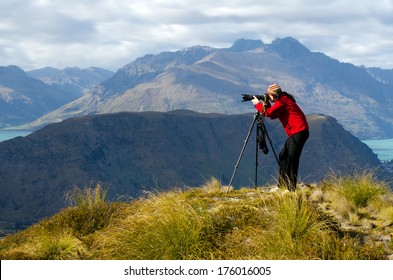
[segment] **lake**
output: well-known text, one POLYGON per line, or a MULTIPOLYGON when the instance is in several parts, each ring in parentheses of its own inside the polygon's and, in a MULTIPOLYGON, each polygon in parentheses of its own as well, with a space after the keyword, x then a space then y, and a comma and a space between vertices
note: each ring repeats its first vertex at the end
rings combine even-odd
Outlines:
POLYGON ((369 146, 378 157, 381 161, 393 160, 393 139, 382 139, 380 140, 365 140, 361 142, 363 142, 369 146))
POLYGON ((0 130, 0 142, 14 138, 20 136, 25 136, 31 133, 31 131, 10 131, 0 130))

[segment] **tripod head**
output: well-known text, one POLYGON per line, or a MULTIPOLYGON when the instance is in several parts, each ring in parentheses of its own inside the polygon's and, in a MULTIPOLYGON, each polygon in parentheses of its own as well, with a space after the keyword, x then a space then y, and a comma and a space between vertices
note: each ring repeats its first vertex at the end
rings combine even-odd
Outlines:
POLYGON ((265 117, 264 113, 262 113, 258 111, 255 113, 256 122, 257 121, 259 123, 263 123, 265 118, 265 117))

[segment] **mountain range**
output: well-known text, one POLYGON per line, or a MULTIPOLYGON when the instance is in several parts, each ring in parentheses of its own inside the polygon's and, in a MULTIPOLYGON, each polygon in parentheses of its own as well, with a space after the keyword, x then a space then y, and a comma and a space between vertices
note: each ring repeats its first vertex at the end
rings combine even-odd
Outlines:
POLYGON ((91 67, 83 69, 76 67, 69 67, 62 69, 58 69, 50 67, 45 67, 37 70, 27 71, 26 74, 30 77, 32 77, 40 80, 47 84, 52 86, 71 95, 76 99, 82 96, 89 91, 96 85, 105 80, 113 76, 114 72, 101 68, 95 67, 91 67))
MULTIPOLYGON (((145 191, 165 190, 177 187, 186 188, 201 185, 212 177, 218 178, 223 184, 228 184, 253 119, 253 114, 228 115, 213 113, 200 113, 184 110, 167 112, 126 112, 86 116, 69 119, 59 123, 51 124, 25 137, 20 137, 0 143, 0 221, 12 228, 21 228, 55 213, 66 205, 65 196, 76 186, 82 188, 97 184, 109 189, 108 196, 112 199, 117 196, 138 197, 145 191)), ((303 151, 299 173, 302 182, 318 182, 327 176, 330 172, 345 173, 368 168, 377 168, 380 163, 376 155, 362 142, 347 131, 333 118, 321 115, 307 115, 311 135, 303 151)), ((258 186, 275 184, 277 176, 277 164, 273 151, 277 153, 287 138, 279 121, 264 120, 273 144, 268 145, 270 152, 266 155, 258 151, 258 186)), ((255 129, 253 131, 237 170, 233 183, 233 187, 253 186, 256 166, 255 129)))
POLYGON ((34 120, 80 97, 94 86, 113 75, 114 73, 104 69, 93 67, 85 69, 73 68, 57 69, 48 67, 41 69, 26 72, 16 66, 8 66, 6 67, 0 67, 0 128, 5 128, 20 125, 34 120))
POLYGON ((253 112, 251 104, 241 102, 241 93, 263 94, 270 83, 275 82, 285 90, 293 94, 302 108, 308 114, 316 113, 332 116, 349 131, 360 139, 385 138, 393 138, 393 70, 385 70, 377 68, 368 68, 340 62, 319 52, 312 52, 294 38, 289 37, 275 39, 271 44, 266 44, 259 40, 239 39, 229 48, 216 48, 205 46, 195 46, 177 51, 145 55, 119 69, 112 77, 103 81, 81 97, 21 127, 27 129, 36 129, 47 124, 73 117, 85 115, 126 111, 140 112, 145 111, 167 111, 184 109, 205 113, 211 112, 215 113, 234 114, 253 112))

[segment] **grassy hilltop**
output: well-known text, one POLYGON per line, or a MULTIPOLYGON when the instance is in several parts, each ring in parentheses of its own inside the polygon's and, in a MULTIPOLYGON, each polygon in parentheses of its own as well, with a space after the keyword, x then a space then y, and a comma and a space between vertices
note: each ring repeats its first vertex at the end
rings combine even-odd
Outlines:
POLYGON ((106 202, 105 191, 99 185, 95 188, 77 189, 69 196, 72 205, 50 218, 44 220, 23 231, 7 236, 0 241, 0 259, 325 259, 348 259, 352 260, 375 259, 393 259, 393 194, 383 182, 375 180, 373 174, 367 172, 350 177, 333 176, 316 185, 300 186, 294 194, 283 190, 275 190, 271 187, 232 189, 227 195, 226 188, 217 179, 213 178, 198 188, 153 194, 148 194, 144 197, 130 202, 106 202))

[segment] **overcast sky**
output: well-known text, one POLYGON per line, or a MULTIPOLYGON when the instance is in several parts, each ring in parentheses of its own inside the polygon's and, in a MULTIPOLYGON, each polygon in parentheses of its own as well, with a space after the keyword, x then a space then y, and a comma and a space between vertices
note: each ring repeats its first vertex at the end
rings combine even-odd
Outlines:
POLYGON ((0 66, 16 65, 25 70, 37 69, 47 66, 60 68, 76 66, 82 68, 96 66, 115 71, 144 54, 157 54, 163 51, 174 51, 197 45, 217 47, 230 47, 238 38, 259 39, 269 44, 276 38, 292 37, 298 40, 311 51, 322 52, 333 58, 358 65, 388 69, 393 69, 393 0, 208 0, 0 0, 0 66))

